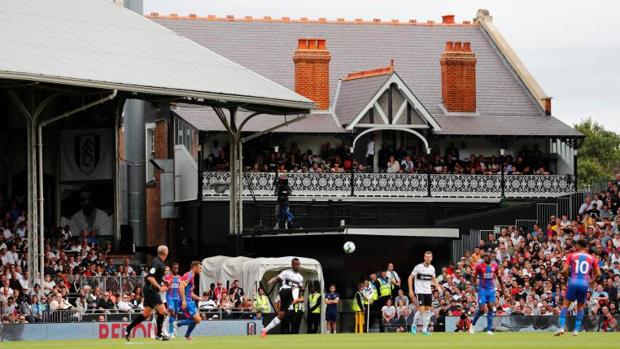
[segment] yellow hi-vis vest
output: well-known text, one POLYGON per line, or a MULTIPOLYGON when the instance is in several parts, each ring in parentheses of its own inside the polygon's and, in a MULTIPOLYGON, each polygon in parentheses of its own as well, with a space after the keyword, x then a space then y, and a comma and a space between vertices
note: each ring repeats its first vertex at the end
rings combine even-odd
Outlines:
MULTIPOLYGON (((317 302, 320 297, 320 293, 314 293, 309 296, 309 309, 313 308, 317 303, 317 302)), ((321 309, 321 308, 320 304, 317 308, 312 311, 312 313, 320 313, 321 309)))
POLYGON ((354 297, 352 304, 352 311, 357 312, 361 312, 362 310, 359 306, 357 300, 358 296, 362 301, 362 304, 366 304, 363 302, 366 302, 364 296, 359 290, 354 297))
POLYGON ((391 294, 391 288, 390 284, 388 280, 384 280, 383 278, 379 278, 380 286, 380 295, 381 297, 390 296, 391 294))
POLYGON ((300 303, 296 303, 293 307, 293 310, 296 312, 303 312, 304 310, 304 302, 298 302, 300 303))
POLYGON ((269 313, 271 309, 270 308, 269 301, 266 295, 258 295, 254 305, 256 311, 260 311, 262 313, 269 313))
POLYGON ((370 285, 371 291, 372 289, 371 300, 374 301, 375 301, 379 299, 379 290, 377 290, 375 285, 374 282, 371 282, 370 285))

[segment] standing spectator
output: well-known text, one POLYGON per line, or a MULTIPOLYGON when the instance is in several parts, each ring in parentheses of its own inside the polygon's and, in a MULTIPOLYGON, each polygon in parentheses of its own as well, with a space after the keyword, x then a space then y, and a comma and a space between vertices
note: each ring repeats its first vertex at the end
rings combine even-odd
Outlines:
POLYGON ((336 286, 332 283, 329 288, 329 292, 325 296, 326 310, 327 332, 335 334, 336 332, 336 328, 338 311, 337 310, 338 304, 340 300, 340 297, 338 293, 336 293, 336 286))
POLYGON ((312 286, 309 293, 308 298, 307 333, 317 333, 319 329, 320 325, 321 313, 321 303, 322 305, 321 295, 318 291, 316 287, 312 286))
POLYGON ((374 135, 370 135, 370 139, 367 145, 367 149, 365 155, 366 161, 366 165, 372 168, 374 166, 375 146, 375 137, 374 135))
POLYGON ((391 294, 393 298, 398 294, 398 290, 402 287, 401 284, 401 280, 398 274, 394 269, 394 267, 393 263, 389 262, 387 265, 386 275, 388 279, 391 286, 392 290, 391 294))
POLYGON ((240 287, 239 282, 238 280, 234 280, 232 286, 229 291, 229 294, 231 302, 233 303, 235 308, 239 308, 241 304, 243 296, 245 295, 244 292, 243 288, 240 287))

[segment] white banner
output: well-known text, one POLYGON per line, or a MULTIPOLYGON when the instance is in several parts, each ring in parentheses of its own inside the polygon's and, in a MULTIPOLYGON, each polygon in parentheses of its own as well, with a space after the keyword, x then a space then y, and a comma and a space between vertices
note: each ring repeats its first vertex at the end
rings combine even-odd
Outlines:
POLYGON ((61 181, 83 181, 113 179, 115 154, 114 133, 112 129, 80 129, 78 130, 63 130, 61 133, 61 181))

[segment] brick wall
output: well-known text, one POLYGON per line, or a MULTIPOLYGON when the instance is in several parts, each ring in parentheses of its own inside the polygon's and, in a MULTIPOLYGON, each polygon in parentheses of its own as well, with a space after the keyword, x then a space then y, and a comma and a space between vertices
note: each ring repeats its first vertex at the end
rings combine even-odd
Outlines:
POLYGON ((444 106, 448 112, 476 112, 476 57, 471 48, 470 43, 466 42, 447 42, 445 50, 440 59, 442 86, 442 96, 444 106))
POLYGON ((329 109, 329 63, 331 59, 331 55, 327 49, 325 40, 319 39, 298 39, 298 47, 294 54, 293 59, 295 66, 295 91, 313 101, 318 105, 318 109, 323 110, 329 109))
MULTIPOLYGON (((170 241, 167 241, 168 235, 168 230, 167 219, 162 219, 160 207, 160 171, 155 169, 154 177, 155 179, 154 183, 148 184, 146 190, 146 242, 148 246, 156 246, 162 244, 167 244, 171 245, 170 241)), ((155 159, 161 159, 168 158, 168 122, 164 119, 155 121, 156 126, 155 131, 155 159)))

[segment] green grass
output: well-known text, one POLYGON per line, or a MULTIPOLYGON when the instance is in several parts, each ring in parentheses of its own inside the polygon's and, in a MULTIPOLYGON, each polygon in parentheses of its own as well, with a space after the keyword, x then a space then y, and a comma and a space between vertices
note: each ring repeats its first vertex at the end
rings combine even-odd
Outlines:
POLYGON ((359 335, 349 334, 325 335, 272 335, 264 339, 257 337, 199 337, 190 342, 178 338, 167 342, 157 342, 151 339, 133 339, 129 344, 121 339, 99 340, 75 340, 35 342, 31 341, 17 342, 4 342, 0 345, 1 349, 24 348, 32 349, 43 348, 76 349, 109 349, 138 347, 147 348, 175 348, 189 349, 193 348, 216 349, 259 349, 266 348, 286 349, 290 348, 301 349, 346 349, 350 348, 361 349, 429 348, 433 349, 450 348, 461 348, 484 349, 506 348, 525 349, 533 348, 554 349, 620 348, 620 333, 583 333, 577 337, 573 337, 570 333, 558 338, 549 333, 499 333, 494 336, 489 336, 484 333, 479 333, 475 335, 450 333, 436 333, 429 337, 416 336, 406 333, 388 333, 359 335))

